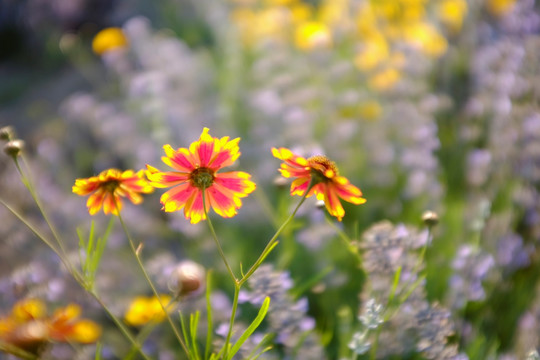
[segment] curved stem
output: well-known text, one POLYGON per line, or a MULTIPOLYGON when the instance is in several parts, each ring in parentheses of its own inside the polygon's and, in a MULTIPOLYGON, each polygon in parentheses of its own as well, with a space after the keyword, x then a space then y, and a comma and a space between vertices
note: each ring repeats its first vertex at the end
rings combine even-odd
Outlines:
POLYGON ((168 311, 161 301, 161 299, 159 295, 142 262, 129 232, 119 212, 118 218, 125 233, 128 239, 132 252, 135 257, 140 268, 146 280, 150 286, 154 295, 155 295, 159 302, 163 312, 165 313, 168 322, 176 337, 186 354, 189 354, 187 347, 182 338, 177 328, 171 318, 168 311))
POLYGON ((300 207, 304 202, 306 198, 314 184, 312 180, 293 212, 290 215, 279 228, 267 244, 265 248, 259 257, 248 271, 238 282, 240 286, 248 280, 250 276, 254 273, 268 255, 275 245, 278 237, 292 220, 298 211, 300 207))
MULTIPOLYGON (((67 257, 67 253, 64 246, 62 241, 55 228, 53 224, 49 219, 44 209, 32 183, 29 177, 25 175, 20 166, 18 159, 15 156, 14 162, 21 178, 21 180, 30 193, 39 210, 47 224, 51 232, 59 247, 59 251, 63 256, 67 257)), ((23 157, 23 161, 25 164, 26 169, 30 169, 23 157)))

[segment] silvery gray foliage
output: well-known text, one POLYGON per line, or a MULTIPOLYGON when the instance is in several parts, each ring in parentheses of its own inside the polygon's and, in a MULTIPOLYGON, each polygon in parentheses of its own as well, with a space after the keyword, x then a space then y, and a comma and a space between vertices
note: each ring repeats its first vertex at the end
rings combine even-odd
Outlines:
POLYGON ((450 289, 449 297, 453 308, 461 308, 469 301, 479 301, 484 300, 486 295, 482 283, 490 273, 491 269, 495 266, 495 262, 492 256, 476 246, 466 244, 459 247, 452 263, 453 273, 449 281, 450 289))
MULTIPOLYGON (((420 248, 428 242, 428 232, 403 225, 394 225, 388 221, 383 221, 373 225, 362 234, 363 265, 367 275, 367 283, 361 297, 371 299, 367 302, 360 319, 367 324, 376 323, 381 321, 367 321, 368 313, 373 317, 382 310, 375 305, 374 299, 384 305, 384 314, 391 314, 386 322, 382 323, 377 346, 377 357, 382 358, 393 355, 401 355, 417 352, 430 359, 459 359, 464 357, 457 352, 457 346, 447 342, 447 338, 454 333, 454 327, 450 312, 439 305, 429 303, 425 298, 423 277, 420 273, 424 267, 418 255, 420 248), (398 271, 401 271, 394 294, 391 292, 398 271), (398 301, 398 305, 388 302, 391 296, 398 301)), ((357 340, 364 340, 359 334, 357 340)), ((359 345, 368 343, 358 341, 359 345)))
POLYGON ((265 319, 268 323, 268 332, 276 334, 274 342, 282 346, 287 357, 293 359, 324 359, 325 356, 317 335, 314 331, 315 323, 313 319, 307 315, 308 305, 306 297, 295 301, 287 291, 293 287, 293 282, 288 273, 275 270, 272 264, 264 264, 248 279, 250 291, 242 291, 239 301, 244 302, 249 302, 259 307, 266 296, 270 297, 270 306, 265 319))
MULTIPOLYGON (((419 230, 400 224, 395 226, 388 221, 383 221, 373 225, 364 232, 362 236, 361 248, 363 252, 363 266, 368 275, 370 292, 378 299, 385 299, 389 298, 396 272, 400 269, 400 279, 395 293, 400 293, 405 287, 412 284, 420 278, 418 272, 423 269, 423 264, 419 263, 417 252, 428 240, 428 230, 419 230)), ((410 296, 412 298, 423 298, 423 280, 410 296)))

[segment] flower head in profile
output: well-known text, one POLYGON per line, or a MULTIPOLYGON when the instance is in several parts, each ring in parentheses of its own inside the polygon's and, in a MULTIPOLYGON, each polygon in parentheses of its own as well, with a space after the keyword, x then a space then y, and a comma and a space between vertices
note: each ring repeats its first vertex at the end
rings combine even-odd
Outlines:
POLYGON ((341 221, 345 213, 339 198, 354 204, 362 204, 366 202, 360 189, 350 183, 348 179, 339 175, 337 167, 334 162, 321 155, 314 156, 307 159, 294 154, 289 149, 283 148, 272 148, 272 154, 277 158, 284 161, 281 165, 280 171, 283 177, 288 178, 296 178, 291 185, 291 195, 296 195, 303 196, 311 185, 307 198, 315 194, 318 200, 323 200, 329 213, 341 221))
POLYGON ((189 148, 180 148, 175 150, 169 145, 164 146, 165 156, 161 158, 163 162, 174 169, 174 171, 162 172, 151 166, 147 165, 147 176, 153 186, 161 188, 173 187, 161 196, 161 201, 164 211, 171 212, 184 209, 185 218, 194 224, 206 218, 205 209, 213 208, 216 213, 223 217, 227 218, 235 216, 242 204, 241 199, 254 191, 256 184, 249 180, 251 176, 247 173, 239 171, 223 172, 217 172, 222 168, 232 165, 240 155, 238 143, 240 139, 229 140, 229 137, 215 138, 210 136, 208 127, 204 129, 198 140, 192 143, 189 148), (203 206, 203 193, 205 202, 203 206))
POLYGON ((104 29, 97 33, 92 42, 92 50, 98 55, 102 55, 105 53, 115 49, 120 49, 126 47, 128 43, 128 41, 121 28, 115 27, 110 27, 104 29))
POLYGON ((31 353, 38 353, 47 342, 66 342, 93 343, 101 336, 101 328, 97 324, 90 320, 80 318, 81 309, 78 305, 70 304, 65 307, 57 309, 52 316, 47 316, 46 306, 41 300, 35 299, 26 299, 18 302, 14 305, 10 314, 0 318, 0 342, 19 348, 31 353))
POLYGON ((121 197, 126 197, 134 204, 139 204, 143 200, 141 194, 151 193, 154 189, 147 181, 144 176, 144 170, 135 173, 133 170, 121 171, 117 169, 110 169, 102 172, 97 176, 86 178, 76 180, 72 190, 76 194, 83 196, 91 194, 87 202, 87 206, 91 215, 96 214, 102 207, 105 214, 111 214, 118 215, 122 207, 121 197))

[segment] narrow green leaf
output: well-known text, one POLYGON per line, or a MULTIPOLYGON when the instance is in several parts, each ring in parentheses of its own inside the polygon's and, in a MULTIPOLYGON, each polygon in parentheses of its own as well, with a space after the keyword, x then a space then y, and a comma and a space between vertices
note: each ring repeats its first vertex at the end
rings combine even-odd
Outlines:
POLYGON ((100 342, 97 342, 96 345, 95 356, 95 360, 100 360, 102 359, 101 354, 102 346, 100 342))
POLYGON ((236 342, 228 354, 227 360, 230 360, 239 350, 242 345, 257 328, 264 319, 269 308, 270 302, 270 298, 266 297, 264 300, 262 305, 259 311, 257 316, 236 342))
POLYGON ((209 270, 207 273, 206 297, 207 321, 207 333, 205 349, 205 355, 203 359, 208 360, 212 345, 213 329, 212 309, 211 302, 212 280, 211 276, 213 271, 209 270))
POLYGON ((394 276, 394 278, 392 288, 390 293, 388 302, 389 304, 393 301, 397 287, 399 283, 402 267, 400 265, 397 270, 394 276))
POLYGON ((192 346, 193 351, 196 359, 200 359, 200 357, 196 340, 197 336, 197 332, 198 324, 200 316, 200 311, 196 311, 196 313, 190 315, 190 334, 192 346))

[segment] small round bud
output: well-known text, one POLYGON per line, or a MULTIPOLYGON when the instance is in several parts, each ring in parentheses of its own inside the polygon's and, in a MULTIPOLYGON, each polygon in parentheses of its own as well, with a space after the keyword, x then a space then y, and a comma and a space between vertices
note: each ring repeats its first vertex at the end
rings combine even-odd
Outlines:
POLYGON ((0 139, 3 140, 9 141, 15 137, 15 131, 13 127, 11 126, 6 126, 1 128, 0 129, 0 139))
POLYGON ((282 176, 278 176, 274 178, 273 183, 276 187, 281 188, 285 188, 287 185, 287 179, 282 176))
POLYGON ((171 286, 178 296, 182 296, 199 293, 204 289, 205 281, 205 268, 199 264, 189 260, 186 260, 179 263, 172 272, 171 277, 171 286))
POLYGON ((24 147, 24 141, 19 139, 15 139, 17 140, 12 140, 7 142, 4 146, 4 152, 8 155, 14 157, 18 156, 23 149, 24 147))
POLYGON ((325 209, 326 206, 324 200, 317 200, 315 204, 316 208, 320 209, 322 209, 320 210, 325 209))
POLYGON ((437 225, 439 221, 439 217, 438 217, 437 213, 436 213, 432 211, 425 211, 422 215, 422 220, 426 226, 431 227, 437 225))

